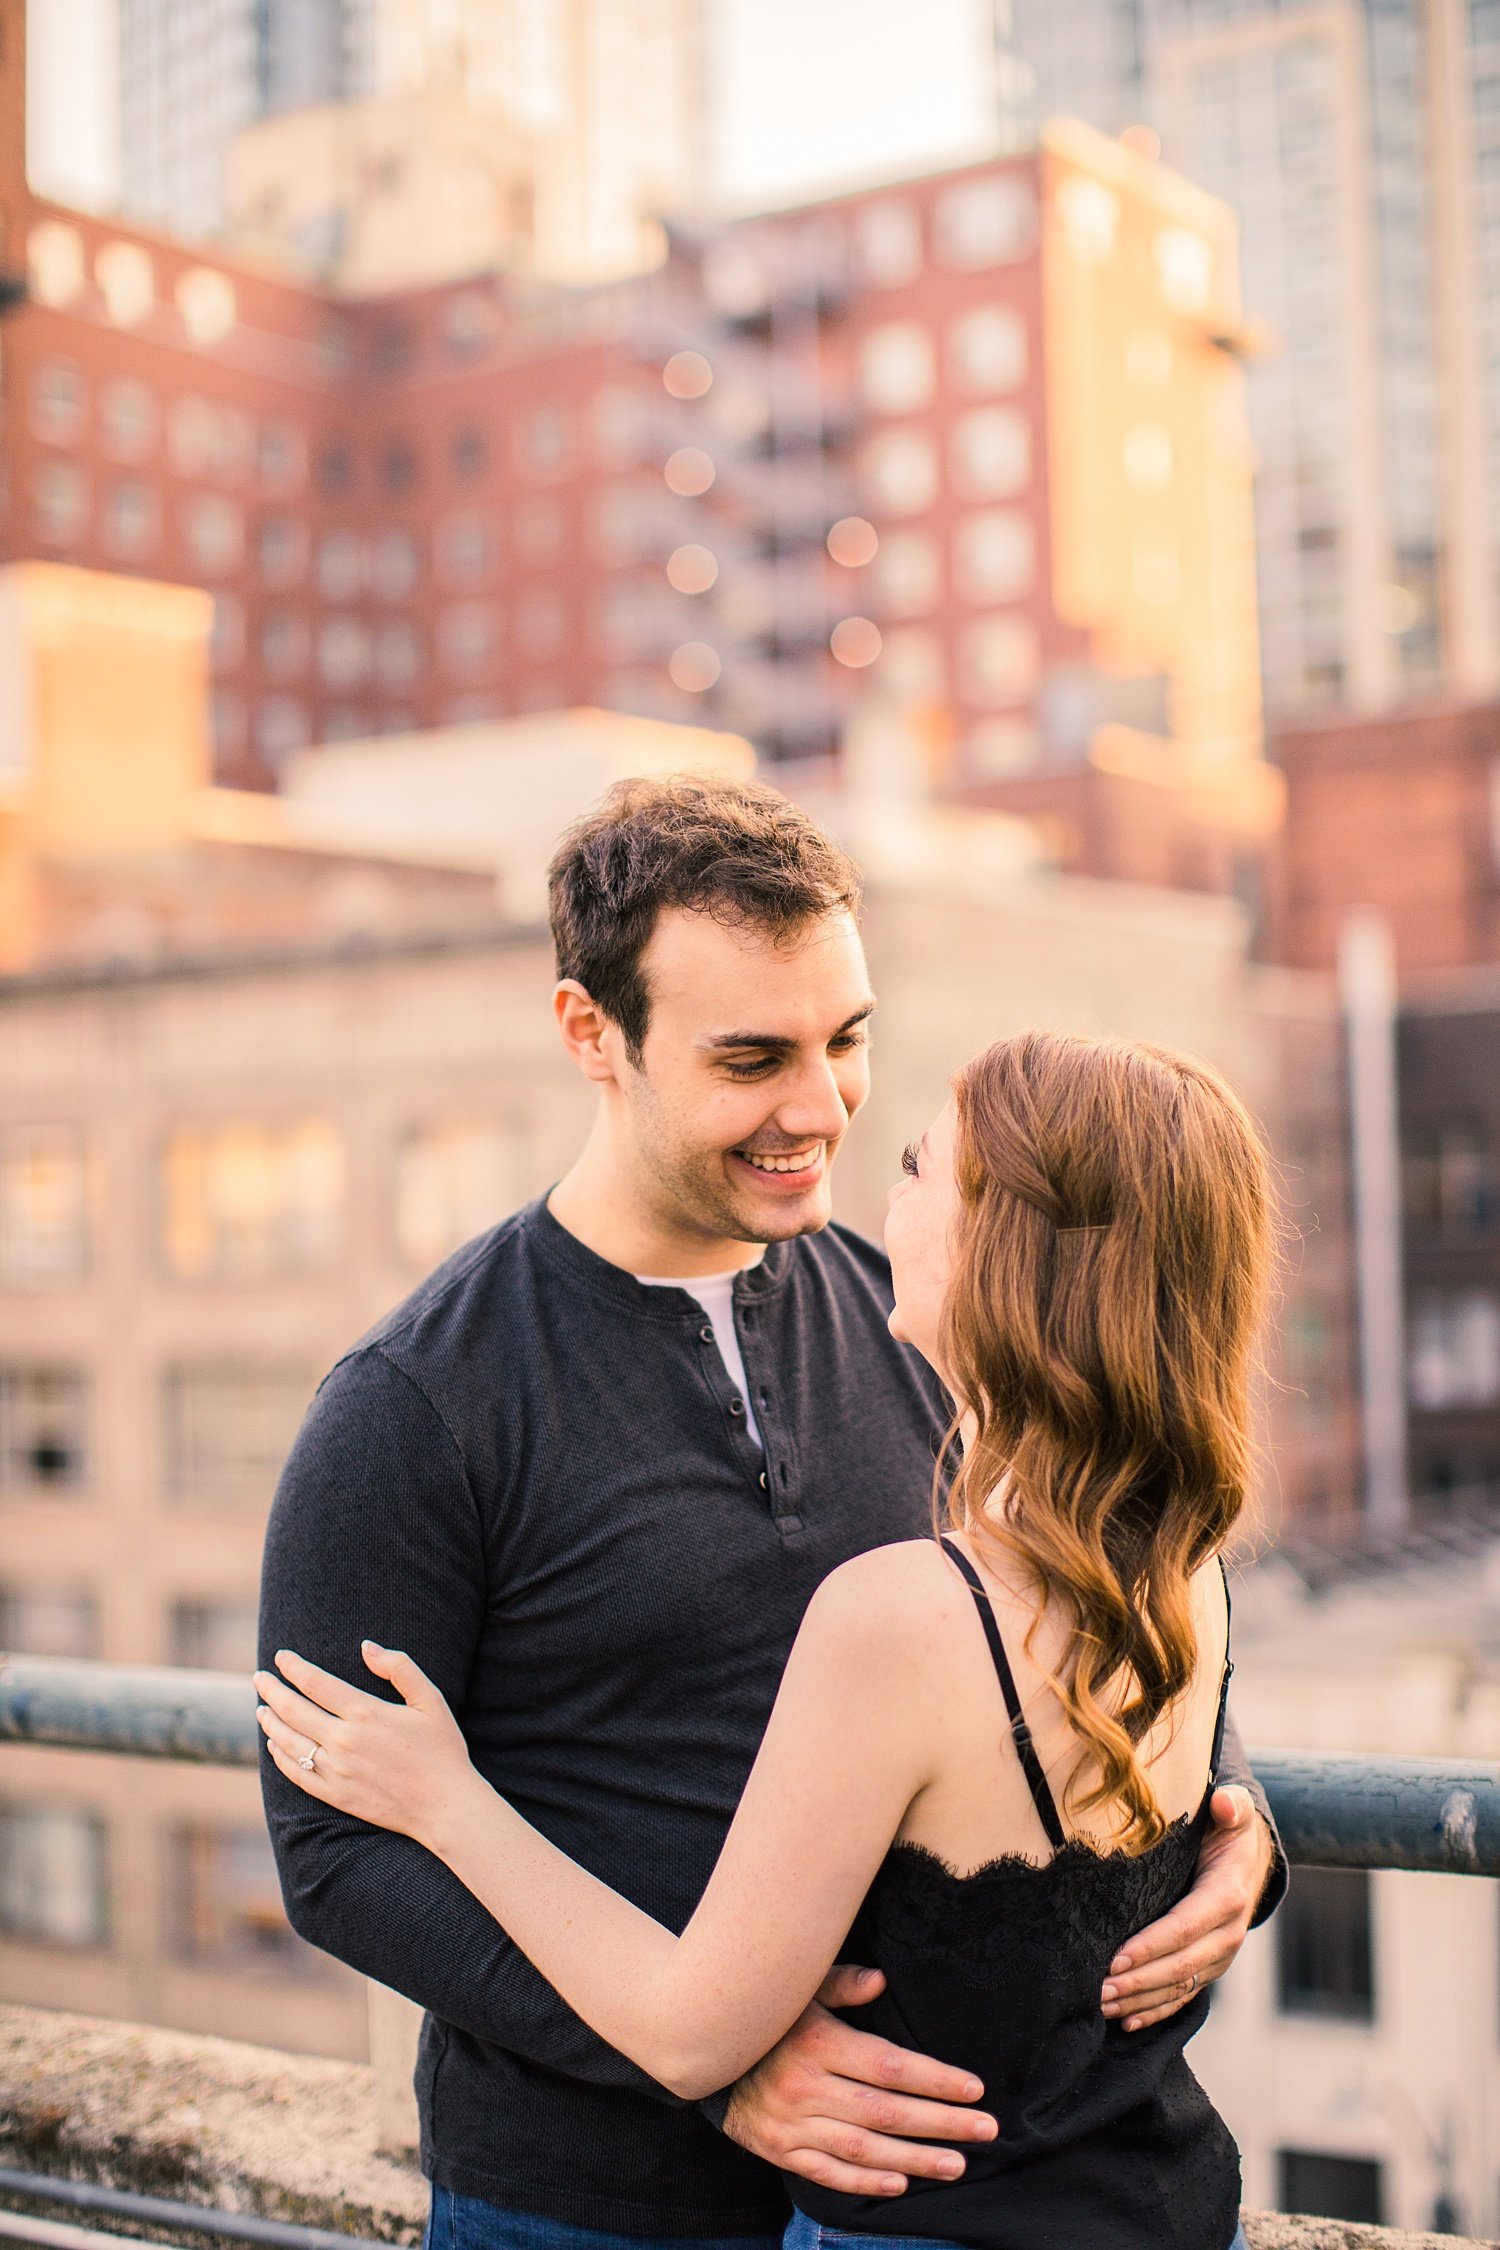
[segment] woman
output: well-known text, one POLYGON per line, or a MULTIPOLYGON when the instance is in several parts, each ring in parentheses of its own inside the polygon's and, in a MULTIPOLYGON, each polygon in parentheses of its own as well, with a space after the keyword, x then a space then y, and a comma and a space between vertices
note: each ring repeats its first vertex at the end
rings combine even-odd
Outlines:
POLYGON ((850 1953, 886 1974, 870 2027, 977 2073, 1000 2130, 952 2184, 914 2180, 900 2201, 855 2199, 794 2179, 789 2250, 815 2250, 821 2233, 1011 2250, 1099 2245, 1224 2250, 1237 2238, 1238 2156, 1182 2057, 1207 1998, 1134 2035, 1099 2014, 1098 1987, 1119 1944, 1188 1890, 1205 1821, 1227 1683, 1228 1602, 1219 1555, 1246 1498, 1248 1374, 1268 1265, 1271 1196, 1252 1122, 1211 1072, 1160 1049, 1030 1034, 996 1044, 967 1067, 892 1191, 886 1229, 896 1294, 891 1328, 925 1354, 955 1397, 962 1456, 947 1498, 950 1535, 871 1551, 832 1573, 808 1607, 764 1742, 711 1881, 680 1938, 600 1883, 532 1828, 475 1773, 447 1705, 407 1657, 366 1644, 366 1663, 404 1702, 371 1697, 287 1652, 257 1681, 271 1754, 286 1777, 348 1813, 411 1835, 450 1865, 587 2023, 666 2086, 692 2100, 734 2081, 795 2022, 834 1961, 850 1953))

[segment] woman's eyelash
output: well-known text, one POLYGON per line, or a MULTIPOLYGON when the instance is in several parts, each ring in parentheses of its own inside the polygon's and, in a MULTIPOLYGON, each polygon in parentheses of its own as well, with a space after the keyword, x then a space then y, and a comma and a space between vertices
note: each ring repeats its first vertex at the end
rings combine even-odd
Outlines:
POLYGON ((902 1152, 901 1159, 902 1170, 912 1176, 918 1176, 918 1160, 916 1144, 907 1144, 902 1152))

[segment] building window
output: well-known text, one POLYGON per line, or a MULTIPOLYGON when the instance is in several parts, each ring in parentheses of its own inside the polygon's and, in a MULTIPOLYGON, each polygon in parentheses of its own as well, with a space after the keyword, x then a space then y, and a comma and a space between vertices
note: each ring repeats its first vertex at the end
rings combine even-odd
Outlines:
POLYGON ((1370 1874, 1367 1869, 1299 1868, 1275 1924, 1277 1952, 1278 2007, 1283 2014, 1316 2016, 1369 2023, 1375 2013, 1370 1874))
POLYGON ((954 485, 963 496, 975 500, 1011 499, 1027 485, 1031 466, 1030 430, 1026 419, 1013 409, 996 406, 972 410, 960 418, 952 430, 950 454, 954 485))
POLYGON ((968 773, 974 780, 989 781, 1014 780, 1034 770, 1040 758, 1042 744, 1038 729, 1023 719, 992 718, 980 722, 969 731, 964 744, 964 758, 968 773))
POLYGON ((33 372, 30 385, 30 423, 35 437, 50 443, 71 444, 82 438, 87 418, 87 392, 81 369, 70 361, 54 361, 41 364, 33 372))
POLYGON ((489 461, 488 444, 484 431, 476 425, 466 425, 455 431, 451 442, 450 461, 453 475, 456 481, 466 484, 478 481, 485 475, 489 461))
POLYGON ((200 348, 208 348, 224 340, 236 325, 237 303, 235 289, 227 275, 209 267, 195 267, 184 272, 177 281, 174 295, 189 341, 200 348))
POLYGON ((326 441, 320 448, 317 459, 316 478, 319 491, 326 497, 333 498, 345 495, 352 489, 354 481, 354 466, 352 449, 346 440, 339 438, 326 441))
POLYGON ((978 706, 1004 706, 1028 701, 1036 683, 1038 664, 1035 630, 1028 619, 1011 616, 996 616, 978 621, 963 634, 960 651, 963 691, 969 701, 978 706))
POLYGON ((149 253, 141 245, 119 241, 104 245, 94 259, 95 280, 104 299, 107 317, 116 326, 131 327, 139 324, 151 310, 155 300, 155 277, 149 253))
POLYGON ((378 323, 371 339, 371 363, 376 374, 387 376, 399 374, 411 367, 415 354, 415 335, 409 322, 388 317, 378 323))
POLYGON ((268 610, 263 617, 260 634, 260 660, 262 669, 268 677, 278 680, 294 679, 305 671, 308 649, 307 623, 300 612, 281 610, 268 610))
POLYGON ((323 531, 317 543, 315 569, 317 589, 326 601, 343 603, 356 598, 362 589, 365 572, 364 545, 358 534, 347 528, 335 527, 323 531))
POLYGON ((93 1659, 99 1655, 99 1626, 97 1602, 85 1591, 34 1586, 0 1585, 0 1648, 16 1654, 46 1658, 93 1659))
POLYGON ((262 698, 255 709, 254 726, 256 747, 263 760, 274 768, 308 742, 310 729, 307 710, 301 702, 290 696, 273 695, 262 698))
POLYGON ((399 1252, 411 1265, 425 1270, 509 1213, 525 1191, 522 1176, 523 1146, 519 1135, 487 1121, 459 1119, 413 1127, 398 1143, 394 1184, 394 1229, 399 1252))
POLYGON ((90 1948, 106 1942, 108 1915, 105 1835, 102 1822, 90 1811, 70 1806, 0 1803, 0 1933, 15 1942, 90 1948))
POLYGON ((955 540, 955 583, 961 598, 976 605, 1002 604, 1016 599, 1031 588, 1035 571, 1034 538, 1031 521, 1017 510, 993 509, 972 514, 961 524, 955 540))
POLYGON ((217 1366, 171 1368, 164 1379, 164 1448, 166 1489, 174 1499, 195 1503, 267 1502, 297 1432, 313 1386, 300 1369, 217 1366))
POLYGON ((929 437, 917 431, 893 430, 874 438, 864 449, 861 462, 863 476, 871 496, 872 511, 877 514, 901 516, 919 513, 931 505, 937 493, 938 471, 936 451, 929 437))
POLYGON ((222 772, 242 752, 246 738, 247 724, 244 700, 238 692, 217 684, 211 696, 211 719, 212 739, 216 762, 222 772))
POLYGON ((386 601, 399 601, 410 598, 417 589, 420 573, 420 556, 416 537, 405 528, 392 528, 377 533, 372 541, 369 560, 370 589, 377 598, 386 601))
POLYGON ((106 385, 100 400, 100 427, 104 447, 115 459, 132 462, 145 458, 154 448, 157 436, 158 412, 155 396, 145 382, 132 378, 119 378, 106 385))
POLYGON ((374 632, 374 660, 376 676, 383 688, 399 690, 410 687, 419 677, 422 667, 422 641, 416 625, 407 618, 391 618, 381 622, 374 632))
POLYGON ((1346 2220, 1379 2226, 1385 2224, 1382 2166, 1378 2160, 1303 2150, 1283 2149, 1278 2151, 1278 2209, 1289 2213, 1346 2220))
POLYGON ((84 1488, 87 1472, 88 1391, 85 1376, 71 1368, 11 1363, 0 1365, 0 1490, 13 1495, 64 1495, 84 1488))
POLYGON ((1036 203, 1031 181, 1019 172, 968 180, 948 188, 936 201, 933 219, 934 253, 943 264, 961 271, 977 271, 1013 262, 1029 254, 1036 237, 1036 203))
POLYGON ((452 584, 471 585, 481 582, 488 574, 494 561, 492 532, 488 518, 475 512, 449 516, 439 527, 435 539, 435 553, 441 575, 452 584))
POLYGON ((388 442, 381 450, 377 466, 377 474, 380 487, 388 496, 400 498, 413 491, 418 480, 419 463, 414 448, 403 438, 388 442))
POLYGON ((369 629, 362 620, 351 616, 328 616, 320 622, 317 634, 317 671, 323 684, 336 692, 361 684, 367 677, 370 669, 371 638, 369 629))
POLYGON ((307 537, 305 525, 296 518, 279 515, 262 517, 257 534, 257 552, 260 574, 267 586, 280 589, 299 583, 305 573, 307 558, 307 537))
POLYGON ((169 1270, 179 1279, 253 1280, 276 1274, 310 1270, 327 1264, 336 1252, 341 1227, 346 1171, 344 1143, 335 1127, 317 1118, 283 1124, 235 1122, 180 1129, 170 1137, 164 1157, 164 1249, 169 1270))
POLYGON ((225 576, 238 565, 242 554, 244 530, 243 512, 235 502, 220 494, 202 493, 191 498, 183 507, 183 525, 190 559, 195 568, 207 577, 225 576))
POLYGON ((257 1608, 252 1599, 230 1597, 218 1599, 199 1598, 181 1599, 172 1604, 169 1619, 169 1661, 173 1666, 244 1674, 255 1669, 257 1646, 257 1608))
POLYGON ((854 214, 854 239, 856 258, 863 279, 874 288, 902 287, 915 279, 922 267, 922 236, 920 218, 916 206, 902 201, 890 200, 869 204, 854 214))
POLYGON ((1024 320, 1013 310, 999 306, 979 306, 959 317, 949 330, 948 347, 950 374, 956 389, 980 396, 1016 391, 1025 380, 1028 357, 1027 330, 1024 320))
POLYGON ((256 447, 256 475, 261 491, 274 495, 288 494, 300 488, 306 472, 306 446, 302 431, 295 424, 273 419, 261 424, 256 447))
POLYGON ((249 417, 238 410, 191 395, 176 400, 171 410, 168 432, 171 463, 178 474, 190 478, 218 477, 235 480, 246 474, 254 451, 254 426, 249 417))
POLYGON ((493 606, 482 603, 465 603, 448 609, 441 618, 439 629, 441 651, 445 667, 451 672, 463 674, 481 670, 495 655, 498 644, 498 620, 493 606))
POLYGON ((211 661, 216 672, 235 669, 242 661, 245 643, 245 626, 243 605, 237 597, 220 593, 214 596, 210 643, 211 661))
POLYGON ((891 322, 870 332, 863 340, 859 354, 860 385, 867 405, 877 414, 898 415, 917 410, 928 403, 935 387, 935 356, 931 333, 918 321, 891 322))
POLYGON ((35 469, 33 487, 34 515, 38 539, 49 546, 67 548, 75 546, 83 536, 89 512, 89 487, 87 478, 81 467, 72 461, 44 460, 35 469))
POLYGON ((160 513, 157 493, 153 487, 138 478, 122 478, 114 481, 105 491, 102 524, 102 540, 107 552, 119 560, 132 561, 144 559, 156 548, 160 532, 160 513))
POLYGON ((1475 1121, 1448 1121, 1414 1137, 1406 1155, 1405 1182, 1408 1219, 1416 1226, 1457 1238, 1493 1229, 1500 1212, 1494 1165, 1486 1134, 1475 1121))
POLYGON ((1410 1389, 1413 1406, 1430 1411, 1459 1407, 1485 1407, 1500 1399, 1500 1297, 1483 1289, 1420 1294, 1413 1307, 1410 1349, 1410 1389))
POLYGON ((316 1956, 298 1939, 286 1920, 271 1845, 263 1830, 191 1824, 171 1830, 168 1841, 170 1924, 174 1949, 180 1957, 207 1967, 243 1972, 304 1973, 314 1969, 316 1956))
POLYGON ((66 1129, 22 1129, 9 1131, 0 1142, 0 1286, 76 1281, 85 1275, 88 1261, 87 1163, 81 1136, 66 1129))
POLYGON ((58 221, 46 221, 30 230, 27 240, 28 291, 36 301, 56 310, 80 295, 85 283, 85 258, 82 238, 76 229, 58 221))
POLYGON ((924 534, 909 531, 888 533, 881 541, 874 567, 874 577, 882 612, 888 617, 904 617, 928 614, 937 604, 940 588, 940 564, 937 544, 924 534))
POLYGON ((643 389, 628 385, 611 385, 601 390, 593 401, 591 416, 594 445, 599 459, 606 468, 617 471, 632 468, 649 457, 653 449, 651 403, 643 389))
POLYGON ((559 406, 544 406, 533 410, 520 421, 515 434, 516 465, 525 473, 538 477, 554 477, 564 474, 571 464, 573 441, 571 417, 559 406))

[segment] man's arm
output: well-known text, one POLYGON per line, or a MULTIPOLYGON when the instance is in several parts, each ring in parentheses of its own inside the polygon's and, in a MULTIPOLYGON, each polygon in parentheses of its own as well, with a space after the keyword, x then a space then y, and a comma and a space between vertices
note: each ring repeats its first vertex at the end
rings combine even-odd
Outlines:
MULTIPOLYGON (((366 1348, 340 1364, 319 1390, 283 1472, 269 1523, 262 1582, 260 1663, 287 1646, 382 1695, 391 1692, 364 1670, 359 1644, 366 1635, 411 1652, 461 1714, 488 1595, 482 1526, 459 1449, 430 1400, 379 1348, 366 1348)), ((262 1755, 264 1802, 289 1920, 306 1940, 422 2004, 443 2020, 573 2078, 676 2100, 579 2021, 448 1868, 410 1839, 338 1814, 292 1787, 262 1755)))
POLYGON ((1249 1929, 1265 1921, 1285 1897, 1288 1868, 1266 1797, 1252 1772, 1232 1716, 1227 1718, 1212 1805, 1212 1824, 1201 1851, 1193 1888, 1172 1912, 1140 1933, 1116 1956, 1100 1996, 1105 2016, 1124 2020, 1127 2031, 1142 2029, 1178 2011, 1204 1986, 1220 1978, 1233 1963, 1249 1929))

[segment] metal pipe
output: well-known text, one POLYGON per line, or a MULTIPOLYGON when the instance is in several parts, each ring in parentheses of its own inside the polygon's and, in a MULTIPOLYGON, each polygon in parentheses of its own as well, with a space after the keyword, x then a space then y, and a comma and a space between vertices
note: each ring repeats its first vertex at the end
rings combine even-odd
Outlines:
MULTIPOLYGON (((1252 1754, 1253 1768, 1265 1790, 1292 1863, 1384 1867, 1500 1876, 1500 1767, 1463 1761, 1264 1750, 1252 1754)), ((242 1765, 255 1764, 259 1746, 251 1683, 235 1675, 122 1667, 104 1663, 0 1657, 0 1739, 127 1754, 242 1765)))
MULTIPOLYGON (((388 2250, 363 2238, 284 2221, 141 2195, 129 2190, 0 2167, 0 2193, 105 2214, 168 2229, 210 2235, 266 2246, 266 2250, 388 2250)), ((135 2239, 0 2211, 0 2234, 62 2250, 92 2250, 100 2243, 135 2239), (50 2231, 30 2235, 19 2230, 34 2227, 50 2231), (62 2235, 78 2238, 76 2242, 61 2242, 62 2235)))
POLYGON ((0 2241, 13 2241, 34 2246, 34 2250, 101 2250, 101 2246, 131 2245, 133 2250, 169 2250, 169 2246, 140 2238, 115 2235, 103 2231, 0 2210, 0 2241))

